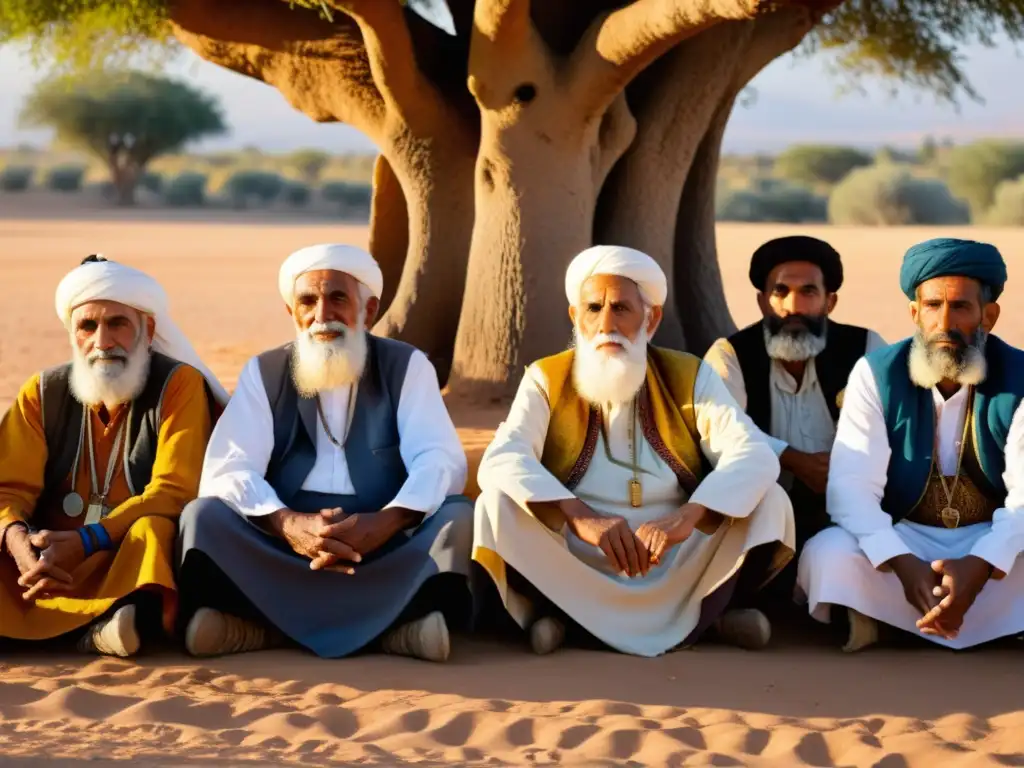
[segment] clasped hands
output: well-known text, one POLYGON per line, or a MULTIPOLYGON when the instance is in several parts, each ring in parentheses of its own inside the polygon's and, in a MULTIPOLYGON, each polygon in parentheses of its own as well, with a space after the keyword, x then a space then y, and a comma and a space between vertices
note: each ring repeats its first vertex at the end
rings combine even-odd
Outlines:
POLYGON ((369 515, 347 514, 340 508, 331 508, 312 514, 300 513, 285 508, 268 515, 267 525, 272 532, 284 540, 297 554, 309 558, 311 570, 333 570, 351 575, 363 558, 381 547, 400 531, 421 519, 423 514, 400 508, 391 508, 369 515))
POLYGON ((4 548, 15 563, 19 573, 18 585, 26 590, 22 595, 23 600, 29 602, 73 589, 75 582, 72 574, 86 558, 81 539, 77 531, 51 531, 46 529, 32 534, 24 526, 16 524, 9 527, 4 534, 4 548))
POLYGON ((667 552, 673 547, 686 541, 713 513, 699 504, 685 504, 665 517, 645 523, 633 532, 623 517, 600 515, 578 499, 570 499, 559 504, 570 529, 581 541, 601 549, 614 569, 633 578, 646 576, 651 567, 659 565, 667 552))
POLYGON ((892 559, 888 563, 901 581, 907 601, 923 615, 915 624, 923 634, 953 639, 958 635, 966 614, 993 573, 993 567, 981 558, 970 556, 954 559, 936 560, 929 564, 913 555, 907 554, 892 559))

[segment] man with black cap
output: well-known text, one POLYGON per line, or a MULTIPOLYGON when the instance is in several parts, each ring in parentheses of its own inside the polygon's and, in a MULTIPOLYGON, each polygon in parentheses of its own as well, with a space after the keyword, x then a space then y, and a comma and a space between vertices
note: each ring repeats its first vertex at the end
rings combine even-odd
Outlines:
POLYGON ((829 457, 847 378, 859 357, 885 344, 879 335, 864 328, 846 325, 828 320, 838 301, 837 293, 844 279, 840 255, 826 242, 804 235, 774 239, 761 246, 752 257, 749 275, 764 319, 712 345, 704 359, 720 374, 734 398, 766 435, 779 457, 782 470, 780 482, 792 498, 796 523, 797 551, 813 535, 830 523, 823 504, 829 466, 829 457))

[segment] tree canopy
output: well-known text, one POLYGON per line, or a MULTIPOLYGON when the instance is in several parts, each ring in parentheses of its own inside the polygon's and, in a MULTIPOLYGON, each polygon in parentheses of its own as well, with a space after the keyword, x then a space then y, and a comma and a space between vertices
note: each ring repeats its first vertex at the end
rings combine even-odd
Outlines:
POLYGON ((20 120, 25 126, 54 128, 58 141, 85 151, 106 162, 124 203, 130 202, 137 179, 148 162, 157 156, 182 149, 187 143, 202 137, 223 133, 226 129, 218 106, 212 98, 185 84, 161 77, 139 72, 99 72, 57 77, 43 82, 27 99, 20 120))

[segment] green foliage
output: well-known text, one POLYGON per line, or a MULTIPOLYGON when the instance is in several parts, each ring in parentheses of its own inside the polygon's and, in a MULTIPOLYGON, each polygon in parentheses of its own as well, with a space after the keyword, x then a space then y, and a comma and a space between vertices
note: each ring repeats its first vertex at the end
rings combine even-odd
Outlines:
POLYGON ((162 174, 150 171, 143 174, 139 180, 139 186, 148 191, 155 194, 161 194, 164 184, 164 178, 162 174))
POLYGON ((772 179, 760 179, 748 190, 723 190, 716 202, 716 215, 720 221, 805 223, 826 221, 827 200, 805 188, 792 185, 784 181, 772 179))
POLYGON ((1024 144, 999 141, 980 141, 969 145, 958 147, 951 152, 949 160, 949 186, 955 195, 967 201, 975 218, 980 219, 992 204, 996 188, 1004 181, 1016 178, 1024 173, 1024 144))
POLYGON ((966 205, 952 196, 948 188, 941 180, 913 177, 906 166, 892 165, 880 165, 855 170, 833 190, 828 205, 829 219, 833 224, 859 226, 936 225, 969 224, 970 216, 966 205))
POLYGON ((872 164, 871 155, 849 147, 814 145, 798 145, 785 150, 775 161, 775 173, 789 180, 806 184, 836 184, 854 169, 872 164))
POLYGON ((345 208, 369 209, 372 199, 372 187, 368 184, 356 184, 345 182, 327 182, 321 188, 321 195, 326 201, 339 203, 345 208))
POLYGON ((293 152, 289 158, 290 165, 295 168, 307 183, 312 184, 317 182, 323 170, 331 159, 330 155, 322 151, 311 149, 306 149, 293 152))
POLYGON ((280 175, 270 172, 250 170, 235 171, 227 178, 222 191, 231 201, 235 207, 244 208, 253 200, 263 204, 269 204, 279 197, 285 187, 286 182, 280 175))
POLYGON ((192 172, 184 172, 175 177, 165 185, 163 195, 165 204, 174 207, 199 207, 205 204, 207 176, 203 174, 192 172))
POLYGON ((63 192, 76 192, 81 189, 86 170, 86 166, 76 165, 62 165, 50 169, 46 177, 46 187, 52 190, 63 192))
POLYGON ((138 167, 142 167, 155 156, 179 150, 189 142, 200 138, 224 133, 226 129, 218 106, 212 98, 183 83, 139 72, 112 73, 102 71, 51 79, 41 84, 26 102, 20 119, 25 127, 52 127, 61 142, 84 150, 107 162, 115 151, 123 153, 138 167), (112 144, 112 137, 116 137, 118 144, 112 144))
POLYGON ((7 192, 22 192, 28 190, 31 185, 35 170, 32 166, 18 165, 9 165, 0 172, 0 191, 7 192))
POLYGON ((985 220, 986 223, 999 226, 1009 226, 1020 227, 1024 226, 1024 175, 1015 180, 1002 182, 995 191, 994 202, 985 220))
POLYGON ((311 189, 307 184, 300 182, 289 182, 286 187, 283 195, 285 202, 294 207, 304 207, 310 202, 311 196, 311 189))

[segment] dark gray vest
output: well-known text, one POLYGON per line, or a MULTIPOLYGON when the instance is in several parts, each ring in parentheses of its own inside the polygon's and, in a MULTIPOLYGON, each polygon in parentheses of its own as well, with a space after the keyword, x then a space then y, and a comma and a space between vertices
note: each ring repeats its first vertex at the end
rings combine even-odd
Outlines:
MULTIPOLYGON (((394 499, 407 478, 406 468, 401 457, 397 415, 399 401, 413 347, 402 342, 368 335, 368 351, 365 370, 358 384, 353 418, 345 445, 345 454, 355 494, 349 497, 336 497, 335 506, 342 506, 347 513, 375 512, 394 499)), ((315 399, 300 396, 294 384, 291 373, 294 344, 290 343, 259 355, 260 370, 274 422, 274 446, 265 477, 284 504, 297 511, 315 511, 304 501, 309 495, 300 488, 316 462, 316 440, 319 418, 315 399)))
MULTIPOLYGON (((37 505, 41 508, 53 501, 71 472, 77 451, 84 407, 71 393, 69 381, 72 367, 70 363, 45 370, 40 377, 40 398, 42 418, 47 447, 47 459, 44 472, 44 492, 37 505)), ((152 353, 146 386, 131 405, 125 441, 124 462, 123 470, 132 495, 141 494, 150 481, 155 461, 161 420, 162 403, 167 384, 175 370, 183 363, 158 353, 152 353)))

